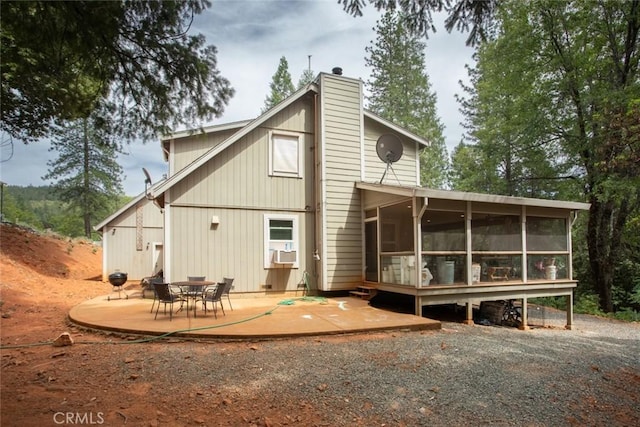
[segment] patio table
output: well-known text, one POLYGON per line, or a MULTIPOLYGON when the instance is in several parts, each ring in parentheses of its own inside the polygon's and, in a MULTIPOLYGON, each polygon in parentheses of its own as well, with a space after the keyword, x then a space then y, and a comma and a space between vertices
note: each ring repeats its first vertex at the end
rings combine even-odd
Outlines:
POLYGON ((178 282, 172 282, 171 285, 179 287, 181 290, 182 296, 186 299, 187 303, 187 316, 190 310, 190 302, 192 303, 194 311, 194 317, 197 317, 196 313, 197 311, 196 306, 197 298, 202 296, 204 291, 208 287, 217 285, 217 283, 212 281, 180 281, 178 282))

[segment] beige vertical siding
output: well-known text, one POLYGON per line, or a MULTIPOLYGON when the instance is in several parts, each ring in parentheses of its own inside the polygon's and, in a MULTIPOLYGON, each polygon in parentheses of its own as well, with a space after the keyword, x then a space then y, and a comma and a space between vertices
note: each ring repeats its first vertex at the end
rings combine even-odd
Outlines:
POLYGON ((323 182, 324 188, 323 212, 321 217, 325 227, 324 236, 325 275, 323 281, 324 290, 330 291, 353 288, 363 280, 362 254, 362 219, 359 193, 355 188, 354 183, 360 180, 362 128, 362 94, 360 81, 329 75, 322 75, 321 93, 323 106, 322 131, 324 170, 323 182))
MULTIPOLYGON (((172 207, 171 222, 171 239, 173 246, 172 261, 172 280, 181 280, 190 275, 205 275, 208 280, 220 281, 224 277, 234 277, 234 292, 281 292, 297 290, 297 284, 301 282, 304 270, 311 271, 314 266, 308 264, 314 261, 301 257, 299 268, 284 267, 269 269, 263 268, 264 234, 263 226, 265 213, 279 213, 265 210, 251 210, 220 208, 204 208, 172 207), (211 218, 214 214, 221 221, 217 226, 211 226, 211 218), (271 289, 267 289, 265 285, 271 285, 271 289)), ((311 213, 297 213, 299 224, 299 244, 302 253, 312 253, 313 219, 311 213)))
POLYGON ((172 280, 180 280, 190 275, 206 275, 209 280, 220 280, 226 276, 235 278, 235 292, 280 292, 296 290, 304 271, 313 272, 313 147, 314 143, 311 99, 302 99, 268 121, 247 136, 239 140, 170 189, 171 210, 169 231, 172 249, 170 263, 172 280), (298 215, 300 256, 298 268, 264 268, 264 215, 269 213, 298 215), (303 178, 291 178, 268 176, 269 133, 272 129, 299 133, 303 142, 304 162, 303 178), (221 223, 212 227, 211 219, 215 214, 221 223))
POLYGON ((202 134, 196 134, 187 137, 176 139, 173 145, 173 162, 174 172, 182 169, 209 150, 225 140, 238 130, 236 129, 202 134))
POLYGON ((163 242, 163 219, 160 210, 152 203, 144 199, 140 203, 144 204, 143 213, 143 250, 136 250, 136 205, 130 208, 108 225, 107 231, 103 236, 107 249, 106 262, 102 269, 107 275, 116 271, 126 272, 129 280, 139 280, 153 273, 153 242, 163 242))
MULTIPOLYGON (((385 176, 383 184, 395 185, 416 186, 419 181, 416 170, 416 160, 418 156, 415 141, 409 140, 401 135, 396 134, 403 141, 403 154, 400 160, 392 164, 392 170, 389 170, 385 176)), ((389 131, 384 129, 379 125, 369 119, 365 119, 365 182, 375 182, 379 183, 386 169, 386 163, 380 160, 376 151, 376 144, 379 137, 385 133, 389 133, 389 131)))

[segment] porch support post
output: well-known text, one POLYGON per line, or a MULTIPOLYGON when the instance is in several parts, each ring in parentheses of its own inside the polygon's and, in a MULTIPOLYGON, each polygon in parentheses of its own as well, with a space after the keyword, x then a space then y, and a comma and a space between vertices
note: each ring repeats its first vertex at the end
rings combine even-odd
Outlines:
POLYGON ((566 309, 567 323, 565 327, 565 329, 572 330, 574 329, 573 320, 573 292, 572 292, 566 296, 566 309))
POLYGON ((415 315, 421 317, 422 315, 422 298, 420 295, 416 295, 414 298, 415 308, 415 315))
POLYGON ((465 245, 466 249, 466 260, 465 264, 467 285, 470 286, 473 284, 472 279, 472 266, 473 262, 472 255, 472 233, 471 229, 472 223, 472 203, 469 201, 466 202, 465 217, 465 235, 466 241, 465 245))
POLYGON ((421 210, 418 210, 418 198, 414 195, 412 198, 412 210, 414 249, 414 267, 415 265, 414 274, 415 288, 421 287, 421 273, 422 269, 421 250, 421 216, 424 212, 425 206, 423 206, 421 210))
POLYGON ((521 313, 522 317, 522 322, 519 328, 521 330, 529 330, 528 323, 528 300, 526 296, 524 296, 522 300, 522 309, 521 313))
POLYGON ((466 318, 463 323, 469 325, 474 325, 473 316, 473 305, 471 301, 467 301, 466 304, 466 318))
POLYGON ((523 254, 521 262, 521 267, 522 275, 521 280, 526 284, 528 280, 528 264, 527 257, 528 259, 527 248, 527 237, 526 226, 527 208, 524 204, 521 209, 521 230, 522 252, 523 254))

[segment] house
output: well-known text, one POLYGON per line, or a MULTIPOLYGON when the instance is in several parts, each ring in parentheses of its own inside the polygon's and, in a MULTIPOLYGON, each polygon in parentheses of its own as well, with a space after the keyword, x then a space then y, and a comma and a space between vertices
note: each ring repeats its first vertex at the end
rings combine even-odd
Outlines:
POLYGON ((102 264, 102 280, 107 282, 109 274, 116 272, 126 272, 128 280, 139 280, 145 277, 154 275, 163 269, 163 218, 161 210, 146 197, 145 193, 141 193, 120 209, 93 228, 102 234, 103 257, 102 264))
MULTIPOLYGON (((164 279, 174 282, 196 274, 214 280, 234 276, 235 293, 254 294, 295 292, 307 281, 320 292, 350 291, 363 287, 414 296, 417 315, 425 305, 455 303, 467 306, 467 320, 471 322, 471 306, 484 300, 526 299, 537 296, 565 296, 570 303, 576 283, 572 278, 570 229, 578 211, 588 209, 588 204, 436 190, 421 188, 419 153, 428 141, 363 109, 362 81, 342 76, 338 68, 333 74, 321 73, 316 80, 254 120, 209 127, 203 133, 179 132, 161 139, 169 166, 169 178, 151 188, 146 196, 163 209, 164 279)), ((572 327, 572 313, 569 309, 566 326, 572 327)))

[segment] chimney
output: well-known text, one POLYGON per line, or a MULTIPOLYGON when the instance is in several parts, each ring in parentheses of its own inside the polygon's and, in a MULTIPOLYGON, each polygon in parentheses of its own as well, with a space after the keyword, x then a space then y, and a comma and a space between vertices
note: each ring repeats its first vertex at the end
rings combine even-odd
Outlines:
POLYGON ((335 67, 332 69, 332 73, 335 75, 342 75, 342 71, 343 71, 341 67, 335 67))

